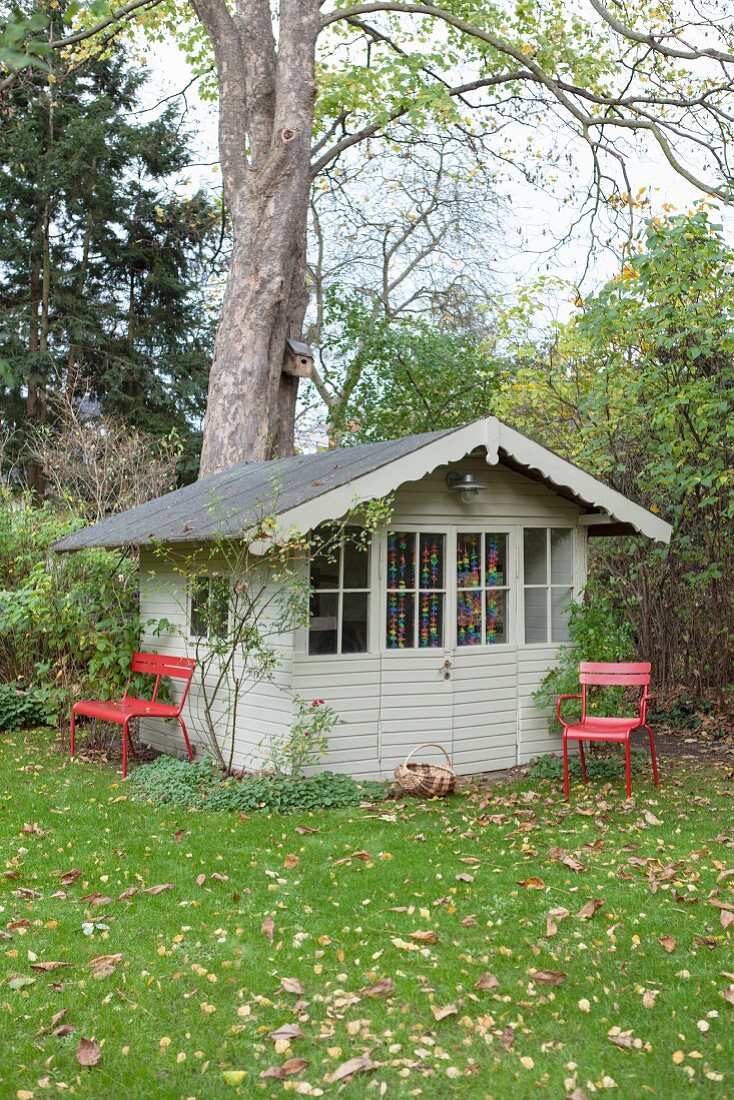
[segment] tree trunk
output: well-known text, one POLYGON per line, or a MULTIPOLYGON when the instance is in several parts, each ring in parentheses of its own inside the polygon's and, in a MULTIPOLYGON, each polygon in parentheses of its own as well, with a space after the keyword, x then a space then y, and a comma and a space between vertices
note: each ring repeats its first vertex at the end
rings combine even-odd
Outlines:
POLYGON ((281 0, 277 53, 267 0, 241 1, 234 17, 216 0, 195 0, 196 8, 213 41, 220 83, 220 151, 226 200, 232 216, 233 250, 210 376, 200 473, 202 477, 245 460, 261 460, 292 453, 298 380, 282 373, 286 338, 300 339, 307 302, 305 259, 315 87, 315 46, 319 25, 319 0, 281 0))

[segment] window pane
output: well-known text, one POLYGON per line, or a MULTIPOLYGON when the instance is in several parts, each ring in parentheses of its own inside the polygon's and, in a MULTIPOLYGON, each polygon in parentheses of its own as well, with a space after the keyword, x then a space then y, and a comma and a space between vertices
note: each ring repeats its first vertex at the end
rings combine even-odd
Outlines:
POLYGON ((358 530, 350 528, 346 534, 346 539, 343 550, 344 558, 343 586, 345 589, 364 588, 369 587, 368 569, 369 565, 369 547, 361 538, 358 530))
POLYGON ((415 589, 415 534, 406 532, 388 532, 388 564, 387 585, 388 589, 415 589))
POLYGON ((481 590, 458 591, 457 598, 457 641, 459 646, 478 645, 482 644, 483 638, 482 609, 483 598, 481 590))
POLYGON ((444 585, 444 536, 439 534, 420 534, 420 572, 419 585, 421 589, 442 589, 444 585))
POLYGON ((551 588, 551 637, 554 642, 564 642, 569 640, 569 623, 570 611, 569 606, 573 597, 573 591, 571 587, 565 588, 551 588))
POLYGON ((487 533, 485 537, 485 581, 487 587, 504 587, 507 583, 507 534, 487 533))
POLYGON ((393 649, 414 648, 414 594, 399 592, 388 592, 387 599, 387 618, 386 641, 387 647, 393 649))
POLYGON ((319 552, 319 546, 324 540, 315 535, 312 545, 310 571, 310 584, 312 588, 321 590, 338 588, 339 580, 339 547, 332 545, 323 552, 319 552))
POLYGON ((573 585, 573 533, 571 529, 551 529, 551 584, 573 585))
POLYGON ((547 642, 548 638, 547 619, 547 589, 543 588, 534 589, 525 588, 525 643, 547 642))
POLYGON ((309 643, 309 654, 333 654, 337 652, 337 631, 338 593, 331 593, 312 592, 310 602, 309 643))
POLYGON ((342 609, 342 653, 362 653, 367 651, 368 611, 368 593, 344 593, 342 609))
POLYGON ((192 637, 208 637, 208 611, 209 577, 199 577, 192 580, 191 598, 190 633, 192 637))
POLYGON ((424 648, 442 647, 443 643, 444 597, 442 593, 423 593, 420 597, 419 640, 419 647, 424 648))
POLYGON ((485 592, 486 602, 486 643, 491 644, 505 643, 508 639, 506 632, 506 592, 489 589, 485 592))
POLYGON ((209 636, 222 638, 227 635, 229 623, 229 583, 228 578, 221 576, 211 576, 209 580, 209 604, 208 608, 209 620, 209 636))
POLYGON ((524 579, 526 584, 547 584, 547 537, 545 528, 525 528, 524 533, 524 579))
POLYGON ((457 537, 457 588, 472 588, 481 586, 481 533, 459 533, 457 537))

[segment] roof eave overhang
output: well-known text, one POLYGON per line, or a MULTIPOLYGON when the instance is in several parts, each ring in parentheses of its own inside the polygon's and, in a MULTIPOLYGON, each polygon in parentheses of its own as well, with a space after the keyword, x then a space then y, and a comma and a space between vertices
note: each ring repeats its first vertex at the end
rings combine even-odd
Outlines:
POLYGON ((495 465, 501 462, 503 453, 516 464, 536 472, 544 483, 557 490, 564 490, 583 510, 603 513, 610 518, 609 528, 603 533, 637 533, 667 545, 673 530, 665 521, 579 468, 506 425, 495 417, 487 417, 459 429, 373 471, 283 513, 278 517, 274 537, 276 541, 287 540, 294 532, 303 533, 331 520, 336 520, 362 505, 390 495, 404 483, 418 481, 443 465, 460 460, 479 447, 485 448, 487 464, 495 465))

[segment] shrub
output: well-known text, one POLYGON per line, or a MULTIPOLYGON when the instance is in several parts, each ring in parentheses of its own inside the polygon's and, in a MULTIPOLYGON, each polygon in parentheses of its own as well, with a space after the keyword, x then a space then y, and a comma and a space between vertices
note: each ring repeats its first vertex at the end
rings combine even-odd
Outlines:
POLYGON ((50 548, 52 543, 79 526, 82 520, 72 515, 61 517, 47 506, 35 507, 26 499, 14 499, 0 489, 0 681, 21 681, 45 696, 47 711, 57 709, 60 725, 66 726, 71 701, 84 695, 110 699, 122 691, 128 675, 132 653, 137 649, 140 629, 137 601, 137 574, 135 563, 115 553, 100 550, 57 556, 50 548))
MULTIPOLYGON (((570 644, 560 649, 555 667, 545 675, 533 698, 538 709, 553 708, 552 728, 559 729, 555 714, 555 705, 558 694, 579 694, 578 668, 581 661, 615 662, 635 660, 635 646, 629 621, 621 616, 609 595, 589 584, 583 602, 572 604, 569 624, 570 644)), ((594 688, 589 693, 589 713, 614 715, 620 705, 623 694, 620 688, 594 688)), ((580 705, 572 700, 564 704, 564 715, 580 716, 580 705)))
POLYGON ((327 808, 352 807, 365 800, 384 799, 385 787, 377 782, 359 782, 349 776, 325 772, 306 778, 297 778, 275 773, 249 774, 239 778, 223 778, 221 770, 209 760, 191 763, 163 755, 151 763, 140 766, 131 775, 131 786, 138 796, 162 805, 170 805, 188 809, 203 810, 278 813, 287 814, 327 808))
POLYGON ((11 732, 50 724, 53 719, 55 709, 44 692, 30 688, 24 689, 14 684, 0 684, 0 732, 11 732))

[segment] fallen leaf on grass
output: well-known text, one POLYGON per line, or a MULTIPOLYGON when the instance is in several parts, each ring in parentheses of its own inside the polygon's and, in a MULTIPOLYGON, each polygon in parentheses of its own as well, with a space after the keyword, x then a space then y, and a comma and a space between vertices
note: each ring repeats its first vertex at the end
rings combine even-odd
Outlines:
POLYGON ((275 921, 269 917, 262 921, 261 930, 272 944, 275 930, 275 921))
POLYGON ((35 983, 36 979, 25 975, 18 975, 9 979, 8 986, 11 990, 17 991, 31 984, 35 983))
POLYGON ((319 829, 310 827, 305 825, 300 824, 296 826, 295 831, 301 835, 310 835, 318 833, 320 831, 319 829))
POLYGON ((432 1005, 431 1010, 435 1020, 439 1022, 449 1016, 456 1015, 458 1011, 455 1005, 451 1004, 446 1006, 440 1006, 432 1005))
POLYGON ((468 873, 460 873, 455 876, 456 881, 462 882, 471 883, 475 882, 475 877, 468 873))
POLYGON ((365 1054, 352 1058, 342 1064, 335 1070, 325 1078, 326 1082, 332 1084, 351 1076, 357 1073, 371 1071, 375 1067, 368 1052, 365 1054))
POLYGON ((660 990, 651 990, 649 989, 644 991, 642 998, 642 1003, 645 1008, 654 1008, 656 999, 659 994, 660 990))
POLYGON ((285 869, 291 869, 299 865, 300 861, 300 857, 296 853, 292 853, 285 857, 284 864, 285 869))
POLYGON ((122 953, 116 953, 116 954, 94 957, 88 964, 92 971, 91 975, 93 979, 100 980, 110 976, 115 972, 117 964, 122 960, 122 953))
POLYGON ((577 914, 578 918, 582 920, 591 919, 604 904, 604 899, 600 898, 593 898, 588 900, 582 908, 577 914))
POLYGON ((153 895, 157 895, 164 891, 171 890, 175 889, 172 883, 166 883, 153 886, 145 889, 144 892, 153 895))
POLYGON ((645 809, 643 812, 643 816, 646 822, 651 825, 660 825, 664 823, 658 818, 649 810, 645 809))
POLYGON ((423 943, 434 944, 438 942, 438 936, 436 932, 432 930, 419 930, 409 933, 409 938, 418 942, 423 943))
POLYGON ((308 1068, 310 1064, 307 1060, 299 1058, 291 1058, 281 1065, 270 1067, 260 1073, 260 1077, 264 1079, 271 1078, 282 1079, 299 1074, 308 1068))
POLYGON ((41 961, 39 962, 34 962, 30 963, 31 969, 43 972, 51 972, 67 966, 67 962, 57 961, 41 961))
POLYGON ((288 1023, 282 1025, 275 1030, 269 1033, 269 1037, 275 1041, 284 1040, 290 1041, 296 1039, 303 1038, 303 1032, 299 1024, 292 1024, 288 1023))
POLYGON ((393 979, 388 977, 383 979, 372 985, 362 990, 363 994, 370 997, 385 996, 391 995, 396 989, 396 985, 393 979))
POLYGON ((571 870, 578 872, 584 870, 584 865, 574 857, 568 854, 563 848, 557 847, 549 848, 547 854, 548 858, 558 861, 571 870))
POLYGON ((118 901, 123 901, 129 899, 139 892, 139 887, 134 885, 127 888, 118 895, 118 901))
POLYGON ((302 995, 305 991, 300 981, 296 978, 289 978, 281 978, 281 987, 284 992, 302 995))
POLYGON ((86 1067, 91 1067, 97 1065, 101 1057, 101 1050, 99 1045, 94 1039, 80 1038, 76 1053, 76 1058, 79 1064, 86 1067))
POLYGON ((533 889, 544 889, 545 885, 542 879, 538 877, 531 877, 525 880, 519 881, 516 883, 524 888, 533 889))
POLYGON ((723 993, 723 996, 726 1001, 734 1006, 734 985, 730 985, 723 993))
POLYGON ((561 984, 567 979, 567 974, 563 972, 558 972, 546 970, 535 970, 530 975, 533 980, 547 985, 556 986, 561 984))
POLYGON ((664 935, 659 937, 659 942, 667 953, 672 953, 675 948, 676 944, 675 938, 669 935, 664 935))
POLYGON ((206 874, 202 873, 197 876, 196 881, 196 885, 200 887, 204 885, 206 881, 206 874))
POLYGON ((371 862, 372 858, 369 852, 365 850, 360 850, 352 853, 352 858, 360 860, 364 862, 371 862))
POLYGON ((501 1041, 504 1048, 507 1052, 510 1052, 514 1044, 515 1038, 515 1033, 513 1028, 508 1024, 503 1031, 501 1037, 501 1041))
POLYGON ((51 1035, 55 1037, 62 1038, 71 1034, 76 1030, 74 1026, 70 1024, 64 1024, 55 1028, 51 1031, 51 1035))
POLYGON ((225 1084, 232 1087, 236 1087, 240 1085, 246 1076, 246 1070, 229 1070, 223 1072, 222 1077, 225 1084))
POLYGON ((72 868, 60 876, 60 884, 66 886, 71 885, 83 874, 80 868, 72 868))
POLYGON ((499 987, 499 981, 491 972, 483 972, 477 981, 474 985, 474 989, 485 991, 490 991, 499 987))
POLYGON ((563 907, 556 907, 548 911, 546 918, 546 937, 550 938, 556 935, 557 931, 557 921, 563 920, 570 915, 569 910, 563 907))
POLYGON ((726 931, 734 922, 734 913, 728 910, 722 909, 720 913, 720 920, 722 928, 726 931))

